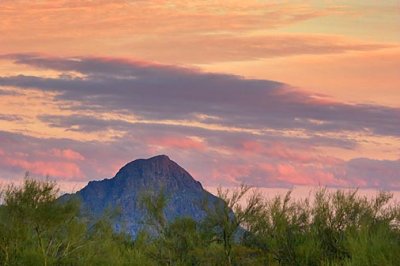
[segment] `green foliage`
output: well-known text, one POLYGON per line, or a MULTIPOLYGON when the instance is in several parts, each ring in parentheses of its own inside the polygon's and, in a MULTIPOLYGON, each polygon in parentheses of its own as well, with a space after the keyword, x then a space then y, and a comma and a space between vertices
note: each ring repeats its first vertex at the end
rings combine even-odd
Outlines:
POLYGON ((270 200, 265 200, 256 192, 247 196, 251 188, 244 186, 235 191, 219 190, 220 202, 204 205, 208 215, 206 219, 199 223, 188 217, 182 217, 168 223, 164 213, 167 199, 164 193, 148 193, 143 196, 142 203, 148 214, 143 229, 134 240, 124 232, 116 233, 112 224, 118 213, 113 211, 96 220, 81 217, 79 202, 73 199, 67 201, 58 199, 58 191, 55 183, 48 181, 38 181, 26 178, 22 186, 11 185, 1 190, 2 202, 0 209, 0 265, 7 265, 342 265, 346 266, 377 265, 399 265, 400 257, 400 208, 398 204, 391 202, 391 193, 380 192, 373 200, 357 196, 357 191, 338 191, 330 193, 325 189, 318 190, 312 199, 297 201, 292 200, 290 191, 283 197, 278 196, 270 200))
POLYGON ((152 231, 148 233, 154 233, 159 235, 163 233, 167 225, 167 222, 164 211, 168 201, 167 197, 163 190, 159 191, 161 192, 156 193, 153 191, 147 191, 142 194, 140 198, 140 203, 143 209, 146 211, 145 224, 150 231, 152 231))
POLYGON ((12 185, 3 190, 3 204, 0 209, 0 233, 1 237, 0 241, 1 251, 0 257, 5 265, 15 265, 17 261, 29 264, 28 262, 38 262, 34 264, 50 265, 48 264, 60 263, 79 249, 85 232, 84 224, 79 221, 76 215, 79 209, 78 203, 74 201, 70 201, 64 204, 57 202, 57 190, 54 182, 41 182, 26 178, 22 188, 12 185))
POLYGON ((248 227, 253 217, 257 217, 257 215, 261 210, 261 196, 257 193, 253 193, 248 199, 247 203, 244 207, 241 202, 250 188, 249 186, 243 185, 238 189, 233 191, 218 189, 218 195, 222 200, 221 202, 217 202, 215 205, 210 207, 208 203, 204 205, 207 213, 207 217, 203 223, 203 227, 209 234, 210 241, 215 241, 223 245, 224 255, 226 265, 234 265, 232 251, 235 244, 235 238, 239 238, 244 229, 241 227, 248 227))
POLYGON ((46 181, 37 181, 27 177, 21 187, 11 185, 1 191, 3 204, 0 208, 0 265, 154 265, 151 260, 144 255, 143 251, 135 248, 132 240, 126 234, 115 234, 110 221, 107 217, 89 222, 79 216, 80 209, 79 204, 76 200, 62 201, 58 199, 58 190, 54 182, 46 181))
POLYGON ((243 244, 265 251, 266 258, 270 265, 396 265, 400 258, 399 205, 389 205, 391 194, 382 192, 370 201, 365 197, 357 197, 357 191, 344 192, 339 190, 333 193, 328 193, 326 189, 321 189, 315 193, 312 205, 308 200, 297 202, 290 199, 290 191, 284 198, 278 197, 264 203, 264 209, 257 218, 252 222, 243 244))

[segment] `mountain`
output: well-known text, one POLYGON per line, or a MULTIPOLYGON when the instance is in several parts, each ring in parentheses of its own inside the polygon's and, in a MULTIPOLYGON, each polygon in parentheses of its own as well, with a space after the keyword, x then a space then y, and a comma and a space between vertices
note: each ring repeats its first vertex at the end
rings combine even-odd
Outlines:
POLYGON ((173 161, 167 155, 160 155, 147 159, 139 159, 131 162, 122 167, 113 178, 89 182, 87 186, 75 194, 81 201, 84 209, 88 211, 95 216, 100 216, 107 208, 119 208, 120 212, 120 216, 117 220, 114 225, 117 230, 123 228, 134 237, 140 229, 144 220, 145 212, 141 207, 140 200, 141 196, 147 191, 159 192, 163 191, 167 198, 167 204, 164 212, 168 222, 180 217, 190 217, 198 221, 204 218, 206 214, 201 207, 201 203, 205 201, 212 204, 222 200, 204 190, 200 182, 196 181, 188 172, 173 161))

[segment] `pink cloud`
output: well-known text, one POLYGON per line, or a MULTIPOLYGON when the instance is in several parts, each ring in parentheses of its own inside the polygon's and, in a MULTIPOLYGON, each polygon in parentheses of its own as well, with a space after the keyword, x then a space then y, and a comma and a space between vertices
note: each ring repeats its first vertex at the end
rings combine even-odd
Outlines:
POLYGON ((148 141, 150 145, 160 146, 164 148, 180 149, 187 150, 205 150, 206 148, 206 144, 202 141, 198 139, 187 137, 175 137, 167 136, 169 137, 154 138, 150 138, 148 141))
POLYGON ((318 160, 315 155, 311 155, 310 151, 306 152, 297 148, 296 150, 293 148, 288 148, 286 144, 276 142, 268 145, 259 142, 253 141, 246 141, 242 143, 244 150, 256 154, 262 154, 282 159, 304 163, 314 162, 318 160))
POLYGON ((71 149, 52 149, 51 152, 52 155, 58 158, 73 161, 80 161, 85 159, 84 156, 77 152, 71 149))
MULTIPOLYGON (((287 184, 296 185, 318 186, 322 185, 331 186, 362 186, 362 183, 357 183, 353 180, 353 181, 341 179, 336 176, 327 169, 325 169, 316 165, 306 166, 299 164, 293 164, 285 162, 277 163, 262 163, 255 165, 252 171, 254 175, 262 177, 257 179, 258 183, 257 185, 264 186, 269 184, 271 186, 278 186, 287 184)), ((249 181, 253 179, 250 177, 249 181)))
MULTIPOLYGON (((194 177, 205 185, 215 185, 232 186, 243 182, 253 186, 264 187, 317 186, 375 188, 385 188, 396 189, 400 187, 398 180, 400 161, 381 161, 363 158, 347 161, 328 156, 321 155, 315 147, 307 149, 304 145, 256 140, 248 141, 229 139, 219 142, 211 138, 180 137, 171 135, 153 138, 138 134, 111 146, 107 143, 77 143, 68 148, 58 143, 53 143, 45 146, 42 139, 24 138, 14 144, 5 137, 0 150, 0 169, 10 177, 23 171, 30 171, 33 175, 40 176, 48 175, 61 181, 68 182, 81 182, 89 179, 111 177, 126 163, 137 158, 147 158, 160 153, 160 149, 164 149, 170 157, 190 172, 194 177), (42 152, 34 151, 33 147, 38 147, 34 142, 44 148, 42 152), (150 146, 162 147, 154 152, 147 151, 150 146), (134 143, 135 151, 127 145, 134 143)), ((148 136, 152 136, 151 132, 146 132, 148 136)))
MULTIPOLYGON (((208 182, 215 185, 222 184, 234 184, 245 183, 256 186, 263 187, 276 187, 296 185, 307 186, 320 186, 347 187, 366 187, 367 183, 352 177, 346 177, 346 162, 338 159, 328 157, 316 156, 317 161, 305 160, 300 156, 287 156, 283 153, 284 157, 279 151, 277 157, 267 156, 262 152, 265 147, 255 142, 247 143, 247 148, 251 147, 252 153, 245 151, 241 153, 237 151, 235 152, 241 156, 234 158, 235 157, 225 158, 221 157, 209 165, 210 171, 206 168, 195 173, 200 176, 206 176, 208 182)), ((297 153, 297 150, 292 151, 297 153)))
POLYGON ((81 172, 80 168, 77 164, 70 162, 60 162, 38 161, 28 161, 23 159, 13 158, 5 158, 4 162, 10 166, 21 168, 35 175, 48 175, 51 177, 56 177, 68 179, 81 178, 83 177, 83 173, 81 172))
POLYGON ((27 171, 34 175, 47 176, 66 179, 85 178, 78 163, 73 161, 80 161, 85 158, 77 152, 70 149, 53 149, 48 152, 35 152, 31 153, 17 152, 12 152, 6 153, 4 150, 0 149, 0 164, 2 167, 11 168, 27 171))

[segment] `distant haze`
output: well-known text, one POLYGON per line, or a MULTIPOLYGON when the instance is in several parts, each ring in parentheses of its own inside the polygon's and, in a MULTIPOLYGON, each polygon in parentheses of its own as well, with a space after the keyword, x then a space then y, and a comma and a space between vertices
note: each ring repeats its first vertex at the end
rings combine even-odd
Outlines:
MULTIPOLYGON (((276 188, 255 188, 256 191, 262 194, 265 199, 272 199, 277 196, 284 197, 290 189, 292 192, 290 197, 294 200, 303 200, 308 198, 312 201, 316 191, 322 188, 320 187, 293 187, 292 189, 276 188)), ((365 196, 370 199, 374 198, 379 192, 378 190, 368 189, 357 189, 357 195, 361 197, 365 196)), ((400 191, 388 191, 393 194, 392 203, 400 203, 400 191)), ((205 187, 205 189, 212 193, 216 195, 218 187, 205 187)), ((329 193, 337 191, 337 188, 326 188, 329 193)), ((342 189, 345 191, 354 191, 354 189, 342 189)), ((224 189, 234 190, 234 187, 229 187, 224 189)), ((251 195, 252 191, 250 191, 247 196, 251 195)), ((246 202, 245 198, 242 203, 246 202)))

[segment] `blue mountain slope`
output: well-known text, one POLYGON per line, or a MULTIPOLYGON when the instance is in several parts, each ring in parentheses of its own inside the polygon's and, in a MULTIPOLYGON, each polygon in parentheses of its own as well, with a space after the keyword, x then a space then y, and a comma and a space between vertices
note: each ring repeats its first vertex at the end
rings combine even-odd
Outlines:
POLYGON ((108 208, 119 208, 121 212, 120 218, 117 220, 115 226, 117 230, 123 228, 134 237, 140 229, 144 220, 145 212, 141 207, 140 200, 141 196, 147 191, 158 192, 162 190, 167 197, 168 201, 165 210, 165 215, 168 221, 171 221, 178 217, 190 217, 198 221, 204 218, 206 214, 201 207, 202 203, 207 202, 213 205, 221 199, 204 190, 201 184, 192 177, 189 173, 168 157, 164 155, 161 155, 147 159, 139 159, 127 164, 119 170, 115 177, 98 181, 92 181, 85 187, 76 194, 81 200, 84 209, 88 211, 95 216, 100 216, 108 208))

